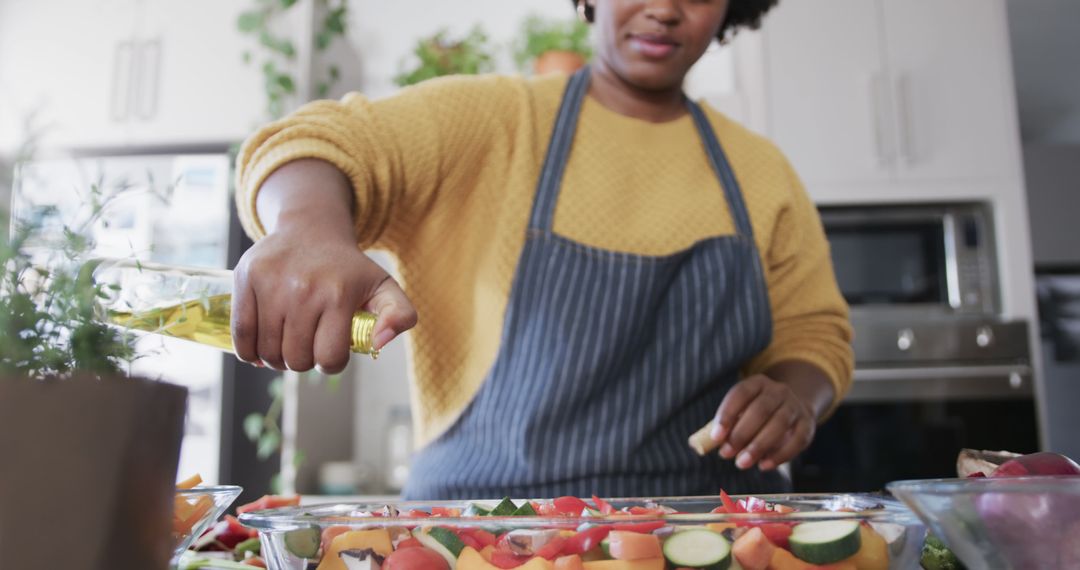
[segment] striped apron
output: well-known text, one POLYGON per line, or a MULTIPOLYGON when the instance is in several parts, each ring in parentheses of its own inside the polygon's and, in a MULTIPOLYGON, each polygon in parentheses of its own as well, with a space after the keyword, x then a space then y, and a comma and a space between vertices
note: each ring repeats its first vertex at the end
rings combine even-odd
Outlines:
POLYGON ((587 67, 573 76, 567 85, 538 183, 526 239, 508 301, 499 352, 486 380, 461 417, 448 431, 416 455, 404 496, 415 499, 581 496, 660 496, 714 494, 721 489, 741 493, 783 492, 788 482, 777 472, 741 471, 715 454, 699 458, 687 444, 687 437, 712 418, 745 362, 767 346, 771 337, 771 315, 767 291, 745 204, 731 168, 703 111, 692 100, 687 102, 711 164, 721 182, 737 234, 704 239, 687 250, 665 256, 647 256, 604 250, 572 241, 552 231, 555 208, 589 78, 587 67))

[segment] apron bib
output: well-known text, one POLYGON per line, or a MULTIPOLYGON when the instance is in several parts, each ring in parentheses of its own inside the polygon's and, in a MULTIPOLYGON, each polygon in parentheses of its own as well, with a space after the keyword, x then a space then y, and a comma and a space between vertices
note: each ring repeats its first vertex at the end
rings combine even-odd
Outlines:
POLYGON ((747 211, 734 174, 701 107, 686 101, 710 161, 719 179, 737 231, 734 235, 706 238, 686 250, 667 256, 647 256, 604 250, 575 242, 552 232, 556 204, 589 78, 587 67, 574 75, 566 87, 537 187, 527 235, 508 301, 499 353, 479 392, 456 423, 444 434, 416 455, 404 496, 413 499, 585 496, 593 494, 612 497, 697 495, 716 494, 722 487, 738 494, 786 491, 788 483, 778 472, 742 471, 716 454, 700 457, 687 445, 687 437, 712 418, 726 393, 739 378, 739 367, 769 344, 772 330, 768 294, 747 211))

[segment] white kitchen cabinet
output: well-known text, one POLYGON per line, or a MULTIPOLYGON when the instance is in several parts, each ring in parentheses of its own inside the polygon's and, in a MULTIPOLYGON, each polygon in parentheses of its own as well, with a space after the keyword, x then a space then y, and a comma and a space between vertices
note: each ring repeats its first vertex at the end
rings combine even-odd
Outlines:
POLYGON ((225 142, 242 140, 262 119, 265 106, 261 74, 255 65, 245 64, 242 59, 243 50, 252 48, 253 41, 237 31, 236 20, 241 11, 252 6, 248 0, 142 0, 136 36, 139 58, 134 66, 139 77, 130 111, 132 141, 147 144, 225 142))
POLYGON ((236 30, 237 15, 250 3, 240 0, 5 0, 0 29, 0 116, 5 119, 0 128, 0 152, 10 152, 19 141, 19 123, 26 114, 36 111, 39 126, 45 127, 43 145, 48 149, 234 142, 243 138, 261 119, 264 105, 260 70, 242 62, 242 51, 251 42, 236 30))
POLYGON ((1018 175, 1019 163, 1007 35, 1002 0, 806 0, 783 3, 768 17, 763 31, 769 134, 789 156, 813 195, 832 196, 856 191, 868 194, 883 186, 895 187, 920 183, 945 185, 972 184, 1018 175))
POLYGON ((0 26, 0 83, 4 120, 0 126, 6 151, 23 141, 22 123, 31 113, 46 144, 54 146, 108 145, 119 144, 126 136, 124 125, 113 119, 128 94, 122 88, 131 53, 129 41, 136 22, 132 0, 50 0, 6 0, 0 26))
POLYGON ((783 2, 767 17, 764 34, 769 135, 789 156, 800 175, 809 183, 844 181, 860 182, 886 180, 890 174, 887 157, 892 153, 892 140, 882 119, 886 104, 886 70, 877 26, 878 10, 874 0, 801 0, 796 2, 783 2))
POLYGON ((1012 173, 1010 166, 1017 162, 1015 142, 1019 136, 1009 108, 1014 87, 1009 72, 1009 39, 1002 3, 996 0, 882 0, 883 24, 891 78, 897 146, 896 174, 902 179, 923 180, 998 178, 1012 173))

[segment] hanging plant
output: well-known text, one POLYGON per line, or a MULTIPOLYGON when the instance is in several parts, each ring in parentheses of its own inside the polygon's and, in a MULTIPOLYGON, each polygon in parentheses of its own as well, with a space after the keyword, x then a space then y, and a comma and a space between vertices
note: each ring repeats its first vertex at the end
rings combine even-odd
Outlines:
MULTIPOLYGON (((256 47, 245 51, 242 55, 245 63, 259 65, 263 75, 267 115, 274 120, 284 115, 287 102, 297 95, 297 81, 292 69, 295 65, 297 50, 292 40, 276 32, 274 27, 298 4, 297 0, 255 0, 254 5, 240 14, 237 20, 237 29, 243 34, 252 37, 256 42, 256 47)), ((314 0, 322 16, 319 28, 312 39, 315 50, 319 53, 325 52, 336 40, 344 37, 347 31, 348 15, 348 0, 314 0)), ((340 78, 340 69, 335 65, 328 65, 323 76, 315 79, 315 92, 318 97, 325 97, 340 78)))

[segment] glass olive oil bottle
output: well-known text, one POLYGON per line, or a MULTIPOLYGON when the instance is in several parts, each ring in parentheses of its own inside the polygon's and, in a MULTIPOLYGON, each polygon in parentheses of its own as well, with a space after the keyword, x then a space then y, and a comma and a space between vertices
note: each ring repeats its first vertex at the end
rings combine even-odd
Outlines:
MULTIPOLYGON (((95 283, 103 286, 103 320, 124 328, 189 340, 230 352, 234 351, 231 335, 231 307, 233 280, 232 271, 176 266, 169 266, 118 259, 93 259, 85 266, 92 274, 95 283)), ((376 315, 359 310, 353 316, 351 330, 351 351, 377 357, 378 353, 371 347, 376 315)))

